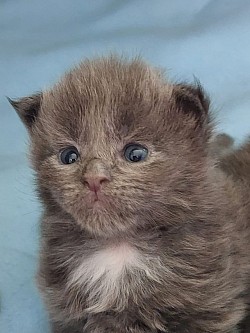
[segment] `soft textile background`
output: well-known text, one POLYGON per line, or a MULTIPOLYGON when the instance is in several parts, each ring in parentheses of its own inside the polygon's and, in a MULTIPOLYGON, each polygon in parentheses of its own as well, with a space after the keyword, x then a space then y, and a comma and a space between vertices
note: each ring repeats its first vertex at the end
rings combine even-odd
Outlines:
POLYGON ((1 158, 0 171, 0 294, 1 298, 0 333, 48 333, 47 319, 36 290, 33 278, 37 261, 39 204, 33 194, 32 173, 28 166, 26 155, 27 136, 23 126, 6 101, 5 96, 16 97, 26 95, 52 84, 65 70, 82 58, 105 54, 111 51, 116 51, 129 55, 140 54, 153 64, 166 67, 169 76, 175 79, 193 80, 193 75, 199 78, 212 98, 214 110, 218 113, 219 124, 218 129, 233 135, 240 141, 250 132, 250 0, 194 0, 190 1, 178 0, 133 0, 98 0, 94 1, 72 0, 0 0, 0 154, 1 158))

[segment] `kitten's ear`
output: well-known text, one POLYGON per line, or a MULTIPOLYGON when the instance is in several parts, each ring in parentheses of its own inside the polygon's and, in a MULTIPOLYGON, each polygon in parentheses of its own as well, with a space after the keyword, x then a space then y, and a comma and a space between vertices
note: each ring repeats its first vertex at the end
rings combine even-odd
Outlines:
POLYGON ((207 123, 209 114, 208 114, 210 102, 208 97, 205 93, 202 87, 198 81, 194 85, 180 84, 175 85, 173 89, 173 95, 177 109, 195 120, 196 124, 201 126, 207 123))
POLYGON ((11 99, 7 97, 8 100, 19 116, 25 125, 28 130, 30 130, 35 122, 37 117, 39 113, 40 108, 42 99, 42 93, 40 92, 38 93, 28 97, 24 97, 17 100, 11 100, 11 99))

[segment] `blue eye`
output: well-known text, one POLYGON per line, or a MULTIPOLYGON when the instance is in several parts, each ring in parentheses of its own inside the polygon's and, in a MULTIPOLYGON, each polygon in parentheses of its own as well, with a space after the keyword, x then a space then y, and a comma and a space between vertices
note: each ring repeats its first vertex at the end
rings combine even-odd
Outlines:
POLYGON ((60 159, 63 164, 71 164, 76 162, 79 157, 79 153, 77 149, 77 148, 72 146, 62 150, 60 153, 60 159))
POLYGON ((139 162, 145 160, 148 154, 148 149, 138 144, 130 144, 124 147, 124 156, 127 161, 135 163, 135 162, 139 162))

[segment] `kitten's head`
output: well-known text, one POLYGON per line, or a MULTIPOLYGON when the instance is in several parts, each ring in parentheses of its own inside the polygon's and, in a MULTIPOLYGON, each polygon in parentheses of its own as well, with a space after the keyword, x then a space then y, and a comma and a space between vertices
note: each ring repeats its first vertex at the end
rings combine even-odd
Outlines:
POLYGON ((48 209, 57 206, 71 216, 82 227, 96 234, 108 234, 135 228, 140 228, 148 224, 159 225, 175 223, 179 219, 185 219, 185 215, 199 200, 201 183, 206 172, 207 160, 206 146, 210 135, 210 128, 208 118, 208 101, 199 85, 171 84, 166 81, 160 71, 152 69, 138 59, 128 62, 112 58, 85 61, 64 76, 61 81, 51 89, 35 95, 11 102, 25 124, 30 134, 32 162, 37 175, 39 192, 48 209))

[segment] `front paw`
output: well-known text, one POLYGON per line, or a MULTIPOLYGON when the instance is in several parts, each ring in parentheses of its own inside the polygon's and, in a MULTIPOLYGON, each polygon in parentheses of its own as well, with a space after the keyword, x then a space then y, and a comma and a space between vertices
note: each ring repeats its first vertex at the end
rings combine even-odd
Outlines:
POLYGON ((109 321, 105 320, 105 321, 92 322, 88 322, 84 329, 83 333, 160 333, 160 331, 154 330, 152 330, 147 327, 143 325, 136 325, 126 326, 122 321, 110 320, 109 321))
POLYGON ((83 328, 82 324, 75 323, 71 324, 62 322, 53 322, 51 325, 51 332, 54 333, 81 333, 83 332, 83 328))

